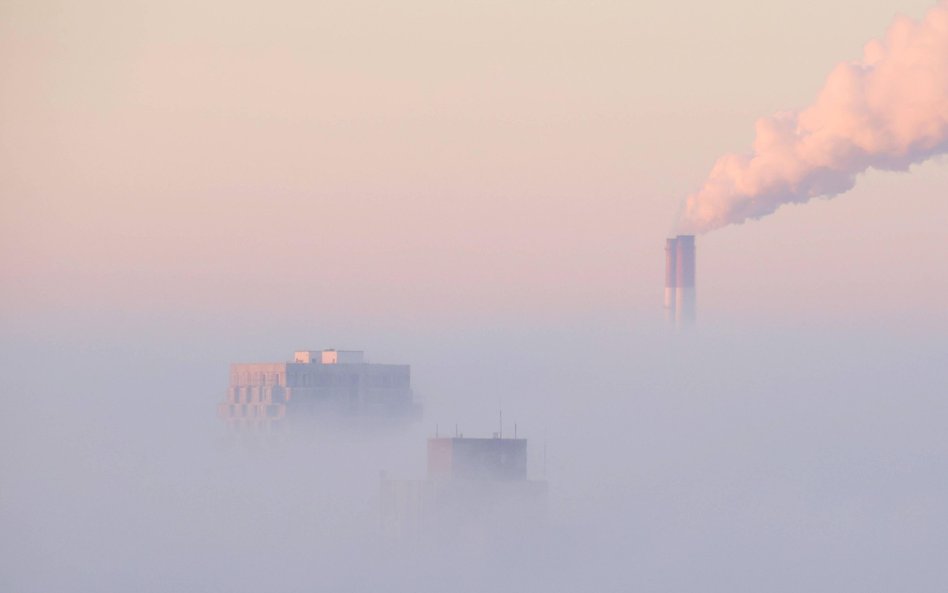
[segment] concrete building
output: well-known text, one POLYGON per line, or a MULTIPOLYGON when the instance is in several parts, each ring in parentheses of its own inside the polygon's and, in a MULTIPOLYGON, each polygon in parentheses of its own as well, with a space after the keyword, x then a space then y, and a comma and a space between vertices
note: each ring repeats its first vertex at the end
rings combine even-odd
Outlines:
POLYGON ((232 427, 267 431, 287 421, 295 421, 317 416, 402 417, 413 415, 417 408, 413 398, 409 365, 367 363, 361 351, 322 350, 318 351, 296 351, 292 362, 232 364, 230 371, 230 381, 225 402, 219 404, 219 415, 232 427))
POLYGON ((429 479, 476 479, 502 481, 527 480, 527 439, 477 438, 465 438, 461 437, 445 438, 436 438, 428 439, 428 464, 427 469, 429 479))
POLYGON ((397 540, 440 545, 451 543, 459 537, 481 542, 530 534, 544 524, 546 515, 547 482, 527 479, 527 439, 436 437, 428 440, 427 480, 393 480, 382 477, 380 495, 382 528, 385 535, 397 540))

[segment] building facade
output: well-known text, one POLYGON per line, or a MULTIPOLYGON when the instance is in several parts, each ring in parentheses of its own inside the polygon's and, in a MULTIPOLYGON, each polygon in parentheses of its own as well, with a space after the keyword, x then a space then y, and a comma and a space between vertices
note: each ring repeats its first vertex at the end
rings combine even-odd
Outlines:
POLYGON ((384 535, 398 541, 440 545, 457 543, 456 538, 462 537, 487 542, 517 534, 521 536, 533 533, 545 523, 547 500, 547 485, 545 481, 529 480, 527 470, 527 439, 505 439, 498 436, 493 438, 437 437, 428 440, 427 478, 423 480, 396 480, 382 477, 380 496, 381 524, 384 535))
POLYGON ((412 415, 417 409, 411 386, 410 366, 399 364, 379 364, 366 362, 362 351, 321 350, 317 351, 297 351, 292 362, 264 363, 240 363, 231 365, 229 385, 225 401, 219 405, 219 416, 232 427, 268 431, 286 422, 300 421, 314 417, 343 416, 370 417, 403 417, 412 415))

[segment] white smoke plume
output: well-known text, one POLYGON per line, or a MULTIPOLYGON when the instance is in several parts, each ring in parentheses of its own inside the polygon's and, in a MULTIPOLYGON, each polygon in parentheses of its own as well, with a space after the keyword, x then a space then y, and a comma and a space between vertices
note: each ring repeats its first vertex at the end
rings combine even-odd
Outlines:
POLYGON ((948 151, 948 0, 941 0, 919 23, 901 16, 894 21, 884 39, 867 43, 862 60, 840 63, 831 73, 815 102, 802 111, 780 113, 758 120, 752 153, 728 154, 718 159, 701 190, 685 199, 677 226, 680 233, 698 234, 771 214, 785 203, 803 203, 817 197, 831 197, 852 189, 858 174, 870 168, 899 171, 948 151))

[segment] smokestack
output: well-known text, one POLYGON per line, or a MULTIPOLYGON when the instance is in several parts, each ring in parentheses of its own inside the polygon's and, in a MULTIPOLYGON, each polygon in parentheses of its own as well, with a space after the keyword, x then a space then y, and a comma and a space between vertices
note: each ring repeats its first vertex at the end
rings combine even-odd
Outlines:
POLYGON ((670 324, 674 325, 676 313, 677 259, 677 240, 669 237, 666 241, 666 259, 665 282, 664 304, 666 319, 670 324))
POLYGON ((666 311, 666 317, 671 324, 680 328, 693 326, 696 318, 695 264, 695 237, 691 235, 681 235, 666 240, 666 271, 664 304, 666 311))
POLYGON ((696 315, 695 270, 695 237, 691 235, 678 235, 677 240, 676 271, 676 319, 678 327, 690 327, 695 323, 696 315))

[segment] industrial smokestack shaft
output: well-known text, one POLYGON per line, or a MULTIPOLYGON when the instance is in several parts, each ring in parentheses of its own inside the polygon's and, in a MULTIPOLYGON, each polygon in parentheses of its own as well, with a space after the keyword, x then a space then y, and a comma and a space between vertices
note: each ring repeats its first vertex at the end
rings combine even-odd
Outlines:
POLYGON ((695 237, 691 235, 680 235, 666 240, 666 259, 664 305, 667 319, 669 323, 679 328, 693 325, 696 315, 695 273, 696 269, 695 256, 695 237))
POLYGON ((679 235, 676 239, 676 273, 675 292, 676 322, 679 327, 686 327, 694 324, 696 317, 696 299, 695 282, 696 262, 695 237, 691 235, 679 235))
POLYGON ((677 258, 677 240, 669 237, 666 241, 666 257, 665 280, 664 305, 666 318, 670 324, 675 322, 676 304, 677 266, 676 262, 677 258))

